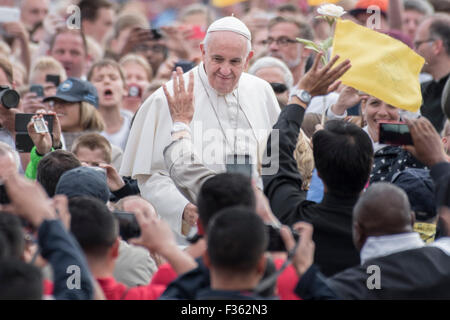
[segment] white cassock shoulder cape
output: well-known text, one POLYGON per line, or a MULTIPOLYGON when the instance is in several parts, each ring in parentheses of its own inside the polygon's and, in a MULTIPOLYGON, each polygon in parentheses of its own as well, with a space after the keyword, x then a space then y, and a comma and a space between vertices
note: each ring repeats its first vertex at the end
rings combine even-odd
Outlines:
MULTIPOLYGON (((171 141, 172 120, 169 111, 167 102, 163 90, 160 88, 146 100, 138 111, 131 129, 126 147, 120 172, 121 176, 130 176, 137 180, 142 196, 153 204, 158 214, 166 220, 174 231, 180 235, 183 211, 188 201, 178 190, 168 174, 164 161, 163 150, 171 141)), ((238 85, 239 104, 253 131, 258 131, 258 149, 261 154, 265 149, 266 140, 272 128, 278 117, 280 110, 276 97, 270 85, 266 81, 243 72, 238 85), (267 131, 264 137, 260 134, 263 130, 267 131)), ((201 82, 199 68, 203 68, 203 64, 189 71, 194 73, 194 96, 195 110, 191 127, 193 140, 202 139, 201 135, 207 130, 215 129, 219 133, 220 125, 204 86, 201 82), (193 127, 193 123, 201 125, 201 130, 193 127)), ((172 95, 172 81, 168 81, 167 87, 172 95)), ((187 72, 184 76, 186 87, 189 80, 187 72)), ((215 171, 224 171, 213 166, 206 165, 215 171)), ((228 121, 228 119, 221 119, 221 121, 228 121)), ((256 158, 261 155, 252 155, 256 158)))

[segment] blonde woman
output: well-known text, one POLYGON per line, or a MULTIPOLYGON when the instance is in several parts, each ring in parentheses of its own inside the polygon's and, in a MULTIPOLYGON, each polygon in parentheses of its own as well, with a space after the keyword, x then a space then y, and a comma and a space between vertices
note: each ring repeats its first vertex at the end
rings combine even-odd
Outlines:
POLYGON ((92 131, 97 132, 103 131, 105 126, 102 118, 98 110, 98 96, 97 91, 93 85, 87 81, 83 81, 77 78, 69 78, 61 84, 58 88, 56 95, 44 99, 44 102, 49 102, 50 107, 56 114, 60 122, 66 149, 70 150, 73 142, 76 138, 84 133, 92 131))

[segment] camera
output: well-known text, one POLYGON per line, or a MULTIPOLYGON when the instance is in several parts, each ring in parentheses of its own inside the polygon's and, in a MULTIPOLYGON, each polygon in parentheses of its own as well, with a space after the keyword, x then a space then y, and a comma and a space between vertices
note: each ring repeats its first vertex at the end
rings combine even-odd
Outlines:
POLYGON ((131 238, 136 238, 140 236, 141 232, 139 225, 134 214, 129 212, 118 211, 114 211, 113 213, 116 219, 118 220, 119 224, 119 231, 121 238, 125 241, 126 241, 131 238))
POLYGON ((7 109, 16 108, 18 105, 20 100, 20 96, 17 91, 14 90, 7 86, 0 86, 0 103, 7 109))
MULTIPOLYGON (((266 224, 266 228, 269 236, 269 241, 267 249, 267 251, 274 252, 283 251, 287 251, 283 240, 280 233, 280 229, 274 225, 266 224)), ((299 238, 299 234, 294 230, 290 228, 295 241, 298 242, 299 238)))

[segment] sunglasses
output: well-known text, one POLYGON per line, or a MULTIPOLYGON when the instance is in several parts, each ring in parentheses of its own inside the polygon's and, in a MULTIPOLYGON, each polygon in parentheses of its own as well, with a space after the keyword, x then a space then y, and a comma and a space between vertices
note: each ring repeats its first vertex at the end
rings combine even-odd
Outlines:
POLYGON ((279 94, 283 93, 288 89, 286 85, 281 83, 270 83, 270 84, 273 89, 275 93, 279 94))

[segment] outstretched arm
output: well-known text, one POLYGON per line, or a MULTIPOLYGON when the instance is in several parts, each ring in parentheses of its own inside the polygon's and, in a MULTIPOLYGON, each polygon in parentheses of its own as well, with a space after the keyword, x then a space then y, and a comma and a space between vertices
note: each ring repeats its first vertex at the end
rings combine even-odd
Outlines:
MULTIPOLYGON (((305 193, 301 190, 302 182, 302 178, 297 168, 297 163, 293 155, 296 145, 300 129, 307 104, 301 100, 296 96, 292 96, 289 101, 289 105, 284 108, 279 117, 268 140, 267 149, 264 155, 271 155, 262 162, 273 166, 278 163, 279 168, 277 172, 272 174, 263 175, 264 191, 270 201, 271 206, 274 213, 283 224, 291 225, 297 221, 302 220, 309 220, 304 215, 302 208, 305 198, 305 193), (289 202, 289 206, 285 205, 289 202)), ((334 57, 325 67, 319 67, 319 62, 322 54, 318 54, 311 69, 302 77, 297 85, 298 89, 307 91, 312 97, 326 94, 336 89, 341 84, 337 81, 350 67, 350 63, 348 60, 343 62, 334 68, 333 67, 339 56, 334 57)))

